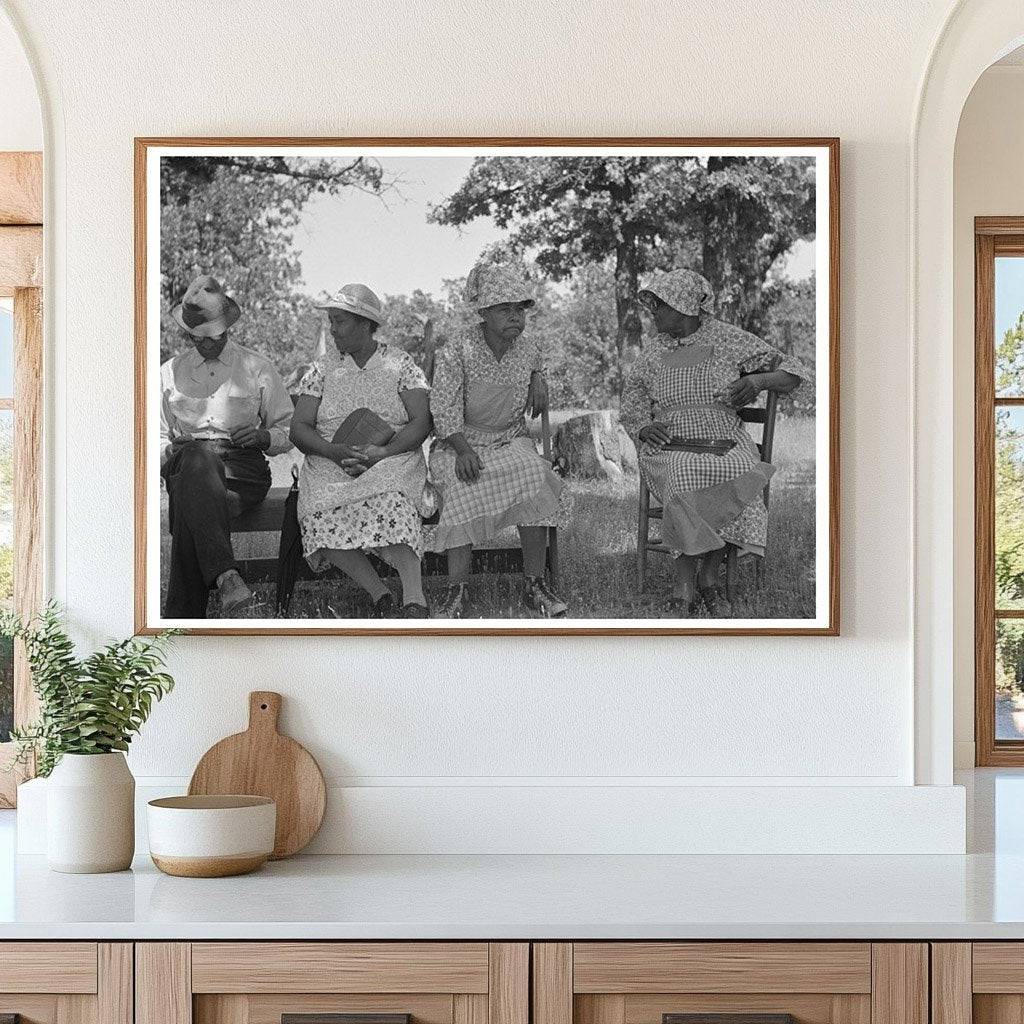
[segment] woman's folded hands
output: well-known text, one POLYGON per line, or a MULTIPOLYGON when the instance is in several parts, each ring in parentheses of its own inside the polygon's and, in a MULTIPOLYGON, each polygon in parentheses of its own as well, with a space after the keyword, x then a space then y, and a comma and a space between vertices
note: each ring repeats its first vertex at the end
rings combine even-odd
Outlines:
POLYGON ((659 448, 671 442, 672 438, 672 434, 670 425, 666 423, 656 421, 643 427, 638 434, 640 440, 659 448))
POLYGON ((361 472, 388 457, 391 453, 383 446, 371 444, 353 446, 352 449, 358 462, 362 467, 361 472))
POLYGON ((476 481, 479 477, 483 467, 482 461, 474 449, 467 446, 458 452, 455 462, 455 472, 458 479, 464 482, 471 483, 476 481))
POLYGON ((357 448, 344 444, 331 444, 331 460, 350 476, 357 476, 364 472, 368 467, 357 448))
POLYGON ((371 444, 353 446, 341 443, 331 445, 332 451, 331 460, 350 476, 356 477, 391 454, 385 447, 371 444))

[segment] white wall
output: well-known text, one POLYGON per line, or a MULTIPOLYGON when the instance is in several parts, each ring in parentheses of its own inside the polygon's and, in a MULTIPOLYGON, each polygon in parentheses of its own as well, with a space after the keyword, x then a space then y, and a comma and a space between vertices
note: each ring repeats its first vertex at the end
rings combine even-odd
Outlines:
POLYGON ((955 480, 955 576, 960 583, 954 591, 955 636, 954 719, 956 762, 958 767, 971 767, 974 762, 974 520, 974 217, 989 215, 1024 215, 1024 65, 1008 65, 990 68, 980 77, 964 108, 957 136, 954 166, 955 206, 954 210, 955 332, 954 340, 955 480))
POLYGON ((7 17, 0 11, 0 151, 40 151, 43 147, 43 131, 37 91, 25 53, 7 17))
POLYGON ((143 777, 180 779, 210 742, 239 726, 248 689, 279 688, 287 699, 286 727, 308 743, 334 784, 416 793, 432 809, 466 786, 545 786, 626 782, 703 785, 908 786, 913 780, 913 680, 911 660, 911 382, 908 160, 915 92, 946 8, 945 0, 907 4, 728 2, 713 5, 652 0, 640 6, 512 0, 498 8, 452 3, 229 3, 199 27, 184 3, 49 6, 4 0, 25 31, 52 109, 49 276, 52 407, 48 433, 52 462, 51 587, 89 639, 132 629, 132 137, 138 135, 554 134, 837 135, 843 139, 842 410, 842 638, 500 639, 190 638, 179 642, 172 666, 180 684, 133 749, 132 766, 143 777))

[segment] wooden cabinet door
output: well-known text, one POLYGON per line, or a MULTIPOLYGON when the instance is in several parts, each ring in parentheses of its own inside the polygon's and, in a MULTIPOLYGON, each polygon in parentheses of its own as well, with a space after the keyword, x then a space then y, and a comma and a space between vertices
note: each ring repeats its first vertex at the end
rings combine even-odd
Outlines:
POLYGON ((529 948, 527 943, 420 942, 372 943, 316 942, 210 942, 206 943, 139 943, 136 948, 136 1024, 283 1024, 313 1024, 325 1015, 353 1015, 335 1019, 338 1024, 394 1024, 408 1015, 409 1024, 529 1024, 529 948))
POLYGON ((928 1024, 928 952, 926 944, 738 942, 603 942, 599 943, 538 943, 533 946, 533 1024, 701 1024, 700 1016, 715 1015, 715 1024, 785 1024, 788 1014, 794 1024, 928 1024))
POLYGON ((130 943, 60 942, 0 942, 0 1017, 11 1017, 23 1024, 132 1024, 133 949, 130 943))
POLYGON ((1008 1024, 1024 1020, 1024 942, 932 943, 932 1024, 1008 1024))

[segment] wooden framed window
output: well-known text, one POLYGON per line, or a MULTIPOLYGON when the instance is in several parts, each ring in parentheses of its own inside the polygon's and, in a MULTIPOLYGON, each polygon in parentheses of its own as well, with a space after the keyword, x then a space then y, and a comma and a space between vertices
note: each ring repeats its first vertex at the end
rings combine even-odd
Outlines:
MULTIPOLYGON (((39 609, 42 593, 42 542, 41 519, 42 483, 42 159, 39 153, 0 153, 0 603, 27 617, 39 609)), ((0 807, 14 806, 17 785, 28 772, 9 769, 15 751, 8 741, 11 725, 23 724, 34 717, 35 705, 23 651, 4 646, 0 637, 0 807)))
POLYGON ((975 459, 976 583, 975 606, 976 692, 976 763, 980 766, 1024 765, 1024 217, 982 217, 975 220, 976 286, 975 309, 975 459))

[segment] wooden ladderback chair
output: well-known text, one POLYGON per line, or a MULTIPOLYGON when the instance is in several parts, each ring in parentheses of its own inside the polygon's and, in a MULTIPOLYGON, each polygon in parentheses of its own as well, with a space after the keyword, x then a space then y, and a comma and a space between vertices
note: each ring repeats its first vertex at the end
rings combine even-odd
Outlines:
MULTIPOLYGON (((557 585, 559 578, 559 561, 557 527, 551 526, 547 527, 548 536, 547 552, 548 556, 548 566, 553 583, 557 585)), ((549 413, 546 408, 541 415, 541 430, 542 448, 544 459, 553 464, 549 413)))
MULTIPOLYGON (((671 550, 665 545, 660 537, 652 538, 650 534, 650 520, 663 521, 663 509, 660 504, 652 503, 649 489, 641 475, 640 483, 637 546, 637 585, 640 592, 646 589, 647 557, 649 552, 670 554, 671 550)), ((745 423, 753 423, 762 425, 761 439, 757 446, 762 461, 770 464, 772 457, 779 395, 773 391, 767 391, 765 406, 746 406, 738 411, 739 418, 745 423)), ((726 583, 727 595, 731 601, 735 574, 738 563, 738 548, 729 544, 726 559, 726 583)), ((762 559, 757 562, 756 579, 759 587, 763 581, 763 570, 762 559)), ((766 484, 764 491, 764 501, 767 508, 769 500, 770 484, 766 484)))

